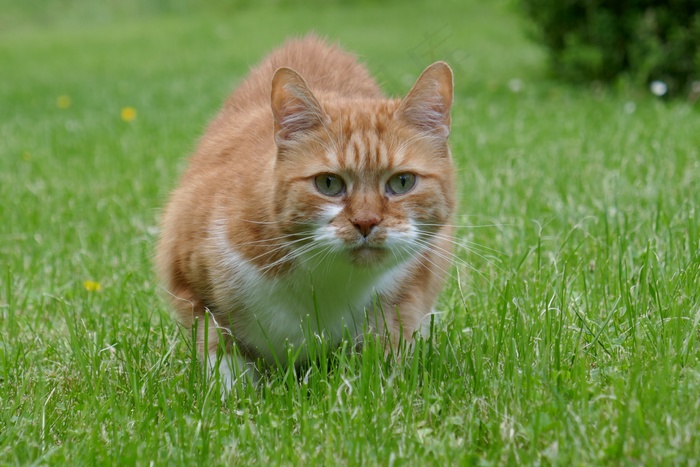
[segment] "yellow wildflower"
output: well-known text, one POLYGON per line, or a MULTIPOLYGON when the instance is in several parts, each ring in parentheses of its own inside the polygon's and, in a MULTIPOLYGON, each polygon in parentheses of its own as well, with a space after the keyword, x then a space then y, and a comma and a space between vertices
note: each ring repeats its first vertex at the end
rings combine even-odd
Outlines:
POLYGON ((95 281, 90 280, 86 280, 83 284, 85 290, 92 292, 98 292, 102 290, 101 284, 95 281))
POLYGON ((64 95, 60 95, 62 96, 58 96, 56 103, 58 108, 62 109, 66 109, 70 107, 71 107, 72 102, 70 96, 64 95))
POLYGON ((122 120, 126 122, 130 122, 136 119, 137 113, 135 108, 131 107, 125 107, 121 109, 121 116, 122 120))

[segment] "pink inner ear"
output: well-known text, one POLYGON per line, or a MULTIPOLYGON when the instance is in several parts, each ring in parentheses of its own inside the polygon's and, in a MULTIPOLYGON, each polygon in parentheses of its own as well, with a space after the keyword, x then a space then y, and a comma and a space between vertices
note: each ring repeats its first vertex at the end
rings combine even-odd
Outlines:
POLYGON ((321 118, 315 110, 312 103, 304 102, 304 96, 290 98, 283 104, 279 123, 280 131, 284 132, 287 138, 288 138, 299 132, 311 129, 320 123, 321 118))
POLYGON ((295 140, 298 136, 322 123, 324 117, 319 103, 302 78, 294 70, 282 68, 276 72, 272 82, 271 102, 275 127, 275 137, 278 144, 283 144, 295 140))
POLYGON ((449 128, 450 122, 449 107, 445 106, 439 95, 428 96, 424 101, 414 103, 405 110, 405 118, 413 125, 422 131, 433 133, 437 136, 447 137, 449 134, 449 128))
POLYGON ((409 93, 400 105, 399 114, 402 119, 420 130, 439 137, 447 138, 450 130, 450 112, 452 101, 452 71, 444 62, 437 62, 426 69, 418 79, 409 93))

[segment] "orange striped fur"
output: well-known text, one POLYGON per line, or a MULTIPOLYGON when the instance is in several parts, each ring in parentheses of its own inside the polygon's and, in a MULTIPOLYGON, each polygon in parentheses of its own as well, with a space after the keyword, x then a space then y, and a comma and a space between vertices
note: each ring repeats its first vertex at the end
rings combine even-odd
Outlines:
POLYGON ((200 350, 213 362, 220 335, 226 340, 225 347, 236 358, 223 360, 221 370, 228 387, 257 360, 286 362, 286 344, 301 348, 302 361, 309 330, 337 343, 345 335, 360 336, 365 323, 396 345, 402 338, 409 341, 428 316, 443 285, 451 254, 450 227, 455 202, 452 160, 448 144, 452 95, 452 71, 441 61, 427 68, 404 99, 386 99, 366 70, 352 55, 311 36, 291 41, 269 55, 234 92, 209 127, 164 212, 156 264, 179 321, 191 328, 197 319, 200 350), (204 317, 208 313, 210 325, 205 349, 204 317))

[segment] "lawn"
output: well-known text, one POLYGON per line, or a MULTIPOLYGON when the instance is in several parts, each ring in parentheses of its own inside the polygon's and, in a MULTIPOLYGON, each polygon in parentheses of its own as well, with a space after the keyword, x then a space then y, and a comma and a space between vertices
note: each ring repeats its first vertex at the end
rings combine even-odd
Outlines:
POLYGON ((339 2, 214 2, 205 7, 193 0, 170 2, 46 2, 0 0, 0 465, 191 464, 492 465, 515 464, 692 464, 700 459, 700 118, 698 104, 661 101, 643 90, 570 87, 547 78, 545 54, 527 39, 511 1, 339 2), (240 387, 222 402, 216 380, 208 380, 193 352, 191 336, 172 321, 151 267, 159 212, 205 125, 248 68, 285 37, 315 29, 360 55, 389 94, 403 95, 423 68, 438 58, 452 63, 456 77, 452 143, 460 187, 458 260, 439 303, 443 316, 412 356, 386 362, 371 343, 364 355, 320 347, 327 356, 300 371, 275 369, 257 386, 240 387))

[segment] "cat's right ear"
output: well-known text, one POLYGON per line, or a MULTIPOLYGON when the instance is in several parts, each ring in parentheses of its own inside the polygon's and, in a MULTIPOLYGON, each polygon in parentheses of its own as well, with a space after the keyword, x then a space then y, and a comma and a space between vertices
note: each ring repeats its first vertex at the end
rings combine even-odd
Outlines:
POLYGON ((284 146, 295 141, 306 132, 325 124, 326 116, 320 104, 309 88, 304 79, 295 71, 289 68, 283 67, 276 70, 272 80, 271 102, 274 124, 275 140, 278 146, 284 146))
POLYGON ((450 114, 453 97, 453 74, 451 68, 444 62, 439 61, 426 68, 407 95, 401 102, 397 114, 400 119, 421 130, 440 139, 445 139, 449 136, 451 119, 450 114))

